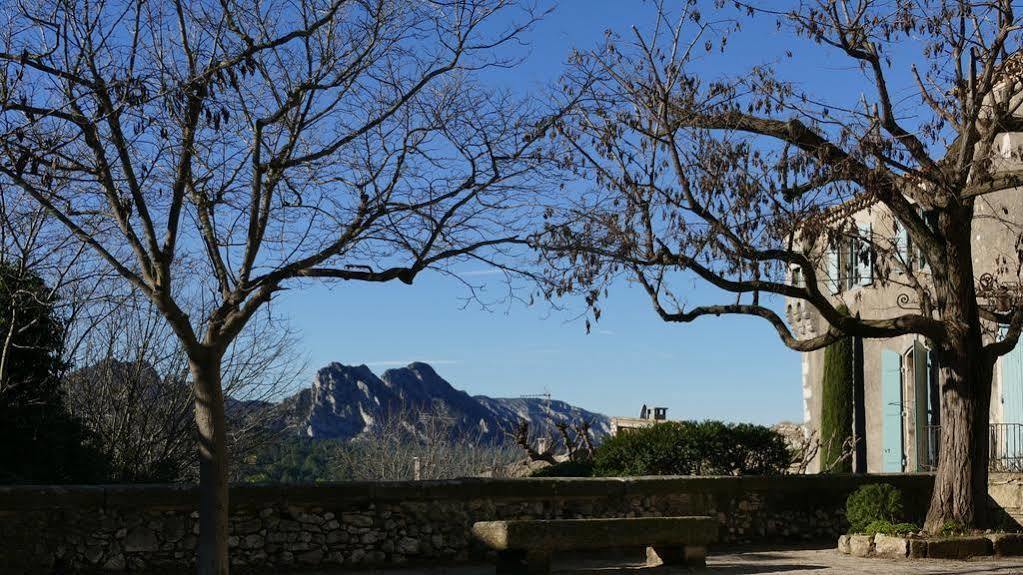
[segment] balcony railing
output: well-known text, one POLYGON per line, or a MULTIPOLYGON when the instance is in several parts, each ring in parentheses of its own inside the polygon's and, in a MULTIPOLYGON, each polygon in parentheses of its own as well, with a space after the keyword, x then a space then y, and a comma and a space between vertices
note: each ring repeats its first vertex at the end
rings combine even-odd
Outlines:
MULTIPOLYGON (((989 427, 989 470, 997 472, 1023 472, 1023 423, 991 423, 989 427)), ((940 426, 928 426, 926 430, 927 436, 927 449, 925 470, 933 470, 937 468, 940 439, 940 426)))

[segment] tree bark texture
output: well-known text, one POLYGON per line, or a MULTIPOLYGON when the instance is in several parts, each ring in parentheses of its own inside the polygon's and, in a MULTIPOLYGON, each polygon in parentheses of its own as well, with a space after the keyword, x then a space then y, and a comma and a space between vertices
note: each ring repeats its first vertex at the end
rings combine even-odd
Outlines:
POLYGON ((933 278, 939 315, 948 327, 948 337, 936 346, 940 375, 941 405, 940 409, 941 433, 938 470, 930 506, 925 523, 925 530, 938 533, 948 522, 963 526, 984 526, 987 519, 987 492, 989 449, 989 412, 994 361, 984 351, 974 276, 971 237, 972 208, 964 208, 960 218, 952 211, 942 214, 939 221, 940 231, 948 240, 944 265, 945 273, 935 273, 933 278))
POLYGON ((197 571, 199 575, 227 575, 229 571, 228 540, 228 466, 226 421, 224 399, 221 383, 221 356, 214 352, 205 350, 190 355, 190 369, 193 379, 195 402, 195 416, 199 442, 200 469, 199 534, 197 561, 197 571))

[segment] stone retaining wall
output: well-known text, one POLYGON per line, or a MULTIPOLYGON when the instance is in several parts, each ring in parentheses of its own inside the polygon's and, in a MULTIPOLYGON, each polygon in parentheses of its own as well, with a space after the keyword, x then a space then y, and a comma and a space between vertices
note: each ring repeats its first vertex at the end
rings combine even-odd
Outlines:
POLYGON ((1023 527, 1023 473, 991 473, 989 477, 989 494, 991 498, 990 502, 996 514, 995 519, 998 526, 1008 530, 1017 530, 1023 527))
MULTIPOLYGON (((717 518, 721 544, 778 541, 833 540, 847 528, 844 518, 844 500, 859 484, 887 481, 903 489, 909 512, 922 515, 934 483, 931 475, 819 476, 763 477, 672 477, 609 479, 471 479, 426 482, 342 483, 310 485, 237 485, 231 489, 231 549, 235 572, 271 572, 311 570, 326 567, 359 567, 424 563, 443 564, 484 558, 486 551, 470 540, 469 529, 474 521, 500 519, 707 515, 717 518)), ((54 563, 67 572, 116 572, 185 573, 193 560, 197 528, 197 490, 191 486, 139 486, 0 487, 0 573, 50 573, 54 563)))

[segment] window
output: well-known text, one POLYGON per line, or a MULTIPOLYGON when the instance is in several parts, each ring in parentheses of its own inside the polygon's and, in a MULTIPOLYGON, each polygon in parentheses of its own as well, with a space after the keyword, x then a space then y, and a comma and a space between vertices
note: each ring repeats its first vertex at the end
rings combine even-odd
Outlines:
MULTIPOLYGON (((900 222, 896 221, 896 247, 899 258, 909 270, 926 271, 928 268, 928 264, 926 254, 912 242, 905 227, 900 222)), ((922 219, 930 226, 930 219, 927 213, 923 209, 918 207, 917 212, 922 219)))
POLYGON ((850 251, 850 267, 853 279, 852 285, 866 286, 873 282, 873 244, 872 223, 859 223, 857 227, 857 236, 851 243, 852 247, 850 251))
POLYGON ((905 415, 910 426, 916 457, 916 471, 932 470, 936 467, 938 442, 937 441, 938 417, 940 401, 936 370, 932 363, 931 351, 920 341, 916 340, 910 348, 903 354, 902 371, 902 381, 904 397, 912 398, 912 403, 905 406, 905 415))
POLYGON ((827 272, 828 284, 833 294, 837 294, 857 286, 866 286, 873 283, 873 244, 872 225, 868 223, 857 224, 855 236, 838 238, 829 248, 827 256, 827 272))
POLYGON ((830 246, 827 256, 827 273, 828 283, 832 293, 837 294, 844 290, 844 278, 842 277, 841 254, 841 248, 838 242, 830 246))
POLYGON ((793 287, 804 287, 804 281, 801 267, 796 266, 791 268, 790 277, 790 282, 793 287))

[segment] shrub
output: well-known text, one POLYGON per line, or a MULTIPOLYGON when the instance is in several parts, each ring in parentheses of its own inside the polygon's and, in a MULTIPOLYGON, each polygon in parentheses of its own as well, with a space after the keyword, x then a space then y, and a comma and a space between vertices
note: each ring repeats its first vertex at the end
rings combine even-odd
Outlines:
POLYGON ((541 468, 531 473, 531 477, 589 477, 593 476, 593 465, 591 462, 577 461, 564 461, 556 464, 541 468))
POLYGON ((877 521, 886 521, 890 523, 900 523, 903 519, 903 505, 901 492, 893 486, 888 484, 872 484, 862 486, 849 496, 846 503, 847 518, 850 524, 850 531, 854 533, 862 533, 873 523, 877 521))
POLYGON ((954 536, 965 535, 970 533, 970 528, 961 522, 953 521, 946 521, 943 525, 939 533, 939 535, 947 537, 954 536))
POLYGON ((749 475, 782 473, 789 467, 792 457, 784 439, 780 434, 766 427, 748 424, 728 424, 717 421, 683 421, 660 423, 646 428, 630 430, 605 440, 594 454, 594 475, 603 476, 671 475, 749 475))
POLYGON ((820 430, 821 448, 820 455, 821 469, 825 471, 844 472, 852 472, 852 461, 848 458, 843 459, 843 451, 852 435, 853 417, 853 338, 846 337, 835 342, 825 349, 822 381, 821 426, 820 430))
POLYGON ((920 527, 912 523, 899 523, 895 524, 886 520, 877 520, 872 522, 863 530, 863 534, 870 535, 880 534, 896 536, 903 535, 919 531, 920 527))

